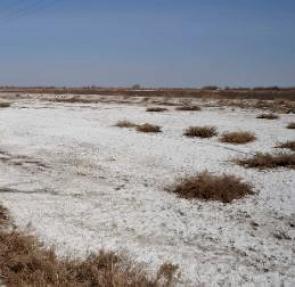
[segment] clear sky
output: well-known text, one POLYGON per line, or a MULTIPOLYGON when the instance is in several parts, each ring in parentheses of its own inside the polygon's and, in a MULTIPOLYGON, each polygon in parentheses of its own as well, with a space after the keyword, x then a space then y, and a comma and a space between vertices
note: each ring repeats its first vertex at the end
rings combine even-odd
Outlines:
POLYGON ((127 86, 138 83, 144 86, 195 87, 211 84, 223 86, 263 86, 270 85, 295 86, 295 0, 40 0, 0 0, 0 85, 46 85, 69 86, 93 85, 108 86, 127 86))

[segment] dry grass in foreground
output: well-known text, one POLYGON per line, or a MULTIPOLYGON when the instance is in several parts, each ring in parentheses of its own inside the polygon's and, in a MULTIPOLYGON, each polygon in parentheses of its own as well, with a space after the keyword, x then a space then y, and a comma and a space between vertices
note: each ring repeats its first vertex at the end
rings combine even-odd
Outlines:
POLYGON ((129 121, 125 120, 117 122, 115 126, 122 128, 136 128, 137 126, 137 125, 129 121))
POLYGON ((271 113, 264 113, 259 115, 258 114, 257 119, 266 119, 271 120, 278 119, 279 117, 278 115, 271 113))
POLYGON ((287 125, 287 129, 295 129, 295 122, 292 122, 287 125))
POLYGON ((287 142, 279 144, 279 145, 275 147, 277 148, 285 148, 289 149, 293 151, 295 151, 295 141, 287 141, 287 142))
POLYGON ((161 132, 161 127, 157 125, 153 125, 148 123, 144 123, 146 124, 137 125, 136 128, 137 131, 147 133, 157 133, 161 132))
POLYGON ((184 106, 176 107, 176 110, 179 111, 199 111, 202 109, 198 106, 195 105, 191 106, 184 106))
POLYGON ((149 107, 145 110, 148 112, 161 112, 168 111, 168 109, 167 108, 157 107, 149 107))
POLYGON ((170 263, 166 263, 161 266, 155 279, 150 279, 141 267, 136 266, 126 259, 111 252, 101 252, 90 256, 84 260, 59 259, 52 249, 45 249, 33 236, 27 235, 22 232, 12 231, 7 231, 0 224, 0 278, 7 287, 38 286, 65 287, 147 287, 174 286, 175 276, 178 267, 170 263))
POLYGON ((177 194, 181 197, 189 199, 198 199, 205 200, 220 201, 224 203, 231 203, 234 199, 238 199, 243 197, 249 194, 253 194, 252 187, 250 184, 242 182, 241 179, 233 175, 220 175, 222 176, 212 175, 206 171, 194 176, 183 179, 173 187, 168 189, 168 190, 177 194))
POLYGON ((217 135, 216 127, 212 126, 191 126, 185 130, 184 135, 188 137, 192 137, 209 138, 217 135))
POLYGON ((239 144, 243 144, 255 141, 257 139, 254 133, 249 132, 245 131, 240 131, 238 132, 227 132, 223 133, 220 139, 220 141, 226 143, 239 144))
POLYGON ((235 162, 240 165, 248 168, 267 169, 282 167, 291 168, 295 168, 295 154, 280 153, 278 154, 273 155, 269 153, 258 153, 252 157, 243 159, 236 159, 235 162))

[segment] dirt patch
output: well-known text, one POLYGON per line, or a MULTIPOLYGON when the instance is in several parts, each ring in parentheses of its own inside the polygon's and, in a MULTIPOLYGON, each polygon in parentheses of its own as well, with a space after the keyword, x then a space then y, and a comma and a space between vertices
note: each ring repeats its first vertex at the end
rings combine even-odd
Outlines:
POLYGON ((129 121, 125 120, 121 121, 120 121, 115 124, 115 126, 122 128, 136 128, 137 126, 137 124, 135 124, 129 121))
POLYGON ((209 138, 217 135, 217 131, 215 127, 213 126, 191 126, 185 130, 184 135, 188 137, 192 137, 209 138))
POLYGON ((222 142, 226 143, 239 144, 243 144, 255 141, 256 139, 256 138, 255 134, 250 132, 245 131, 241 131, 239 132, 227 132, 223 133, 220 139, 218 139, 222 142))
POLYGON ((177 194, 181 197, 189 199, 199 199, 209 201, 220 201, 224 203, 231 203, 234 199, 238 199, 243 197, 249 194, 253 194, 252 187, 250 184, 242 182, 241 179, 233 175, 228 175, 224 174, 220 176, 211 174, 206 171, 197 175, 182 179, 173 187, 169 187, 168 190, 177 194))
POLYGON ((280 153, 278 154, 273 155, 269 153, 258 153, 252 157, 243 159, 238 159, 234 160, 236 163, 240 165, 248 168, 267 169, 282 167, 291 168, 295 168, 295 154, 280 153))

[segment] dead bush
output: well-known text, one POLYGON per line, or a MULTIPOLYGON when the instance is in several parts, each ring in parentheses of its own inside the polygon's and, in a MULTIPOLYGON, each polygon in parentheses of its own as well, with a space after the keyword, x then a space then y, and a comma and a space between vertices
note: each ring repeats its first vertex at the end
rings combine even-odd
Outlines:
POLYGON ((217 132, 215 127, 213 126, 191 126, 185 130, 184 135, 188 137, 194 137, 209 138, 214 136, 217 135, 217 132))
POLYGON ((287 142, 279 144, 279 145, 275 147, 277 148, 285 148, 289 149, 293 151, 295 151, 295 141, 287 141, 287 142))
POLYGON ((146 124, 137 125, 136 128, 137 131, 147 133, 157 133, 161 132, 161 127, 157 125, 153 125, 148 123, 144 123, 146 124))
POLYGON ((248 168, 267 169, 282 167, 291 168, 295 168, 295 154, 280 153, 278 154, 273 155, 269 153, 258 153, 252 157, 248 158, 240 159, 236 159, 235 162, 240 165, 248 168))
POLYGON ((122 128, 135 128, 137 125, 129 121, 125 120, 117 122, 115 126, 122 128))
POLYGON ((258 119, 266 119, 271 120, 278 119, 279 117, 278 115, 271 113, 264 113, 257 116, 258 119))
POLYGON ((252 187, 250 184, 242 182, 241 179, 233 175, 220 175, 222 176, 213 175, 206 171, 205 171, 197 175, 183 179, 173 187, 168 188, 168 190, 177 194, 181 197, 189 199, 198 199, 205 200, 220 201, 224 203, 231 203, 234 199, 238 199, 243 197, 249 194, 253 194, 252 187))
POLYGON ((11 106, 11 103, 7 102, 1 102, 0 100, 0 108, 6 108, 11 106))
POLYGON ((239 144, 243 144, 255 141, 256 139, 256 138, 255 134, 250 132, 244 131, 241 131, 237 132, 227 132, 223 133, 220 139, 220 141, 226 143, 239 144))
POLYGON ((201 109, 200 107, 195 105, 190 105, 192 106, 184 106, 176 107, 176 110, 179 111, 200 111, 201 109))
POLYGON ((29 286, 84 287, 88 286, 99 287, 117 287, 121 286, 138 287, 168 287, 173 286, 176 278, 174 275, 178 267, 169 263, 163 264, 160 268, 155 279, 150 278, 140 265, 133 263, 127 258, 112 252, 107 252, 101 251, 97 254, 92 254, 86 260, 78 259, 62 259, 57 257, 54 250, 45 248, 32 236, 15 230, 11 231, 0 229, 0 276, 2 283, 6 286, 18 287, 29 286))
POLYGON ((292 122, 287 125, 287 129, 295 129, 295 122, 292 122))
POLYGON ((8 212, 7 209, 0 205, 0 229, 2 224, 3 226, 3 224, 8 222, 8 214, 7 216, 8 212))
POLYGON ((168 109, 167 108, 157 107, 150 107, 145 110, 148 112, 161 112, 168 111, 168 109))

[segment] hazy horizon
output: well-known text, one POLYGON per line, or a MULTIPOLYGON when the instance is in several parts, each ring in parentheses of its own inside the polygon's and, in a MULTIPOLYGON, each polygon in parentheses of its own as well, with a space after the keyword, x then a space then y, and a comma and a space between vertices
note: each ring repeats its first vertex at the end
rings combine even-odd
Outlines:
POLYGON ((232 0, 192 1, 160 0, 142 1, 128 0, 124 1, 114 0, 104 1, 52 0, 45 1, 31 0, 24 1, 16 0, 3 0, 0 4, 0 29, 1 33, 0 48, 0 85, 29 86, 58 86, 77 87, 82 86, 127 87, 138 84, 144 87, 200 87, 208 85, 239 87, 272 86, 288 87, 295 85, 295 39, 294 35, 295 21, 295 2, 288 0, 282 1, 268 0, 254 1, 232 0))

